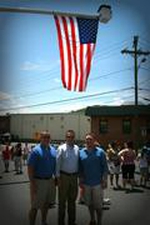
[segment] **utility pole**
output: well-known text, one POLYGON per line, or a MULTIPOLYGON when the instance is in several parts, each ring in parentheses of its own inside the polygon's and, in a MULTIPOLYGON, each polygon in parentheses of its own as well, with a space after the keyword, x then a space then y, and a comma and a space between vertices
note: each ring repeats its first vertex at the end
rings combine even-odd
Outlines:
POLYGON ((139 70, 138 65, 138 56, 146 56, 150 54, 150 51, 143 51, 139 49, 138 48, 138 42, 139 38, 138 36, 134 36, 133 45, 133 50, 129 50, 125 49, 120 52, 123 54, 129 54, 133 56, 134 58, 134 72, 135 88, 135 104, 137 107, 138 103, 138 68, 139 70))

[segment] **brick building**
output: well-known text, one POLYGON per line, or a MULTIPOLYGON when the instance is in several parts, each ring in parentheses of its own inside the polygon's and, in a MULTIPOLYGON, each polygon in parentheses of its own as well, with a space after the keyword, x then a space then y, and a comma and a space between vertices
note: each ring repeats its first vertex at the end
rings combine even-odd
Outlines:
POLYGON ((139 146, 141 145, 147 141, 150 140, 150 105, 143 105, 137 106, 129 105, 125 105, 123 106, 101 106, 87 107, 85 114, 86 115, 91 117, 91 131, 96 133, 100 139, 101 144, 105 146, 106 146, 108 142, 113 141, 118 141, 121 143, 128 140, 132 140, 137 148, 139 146))

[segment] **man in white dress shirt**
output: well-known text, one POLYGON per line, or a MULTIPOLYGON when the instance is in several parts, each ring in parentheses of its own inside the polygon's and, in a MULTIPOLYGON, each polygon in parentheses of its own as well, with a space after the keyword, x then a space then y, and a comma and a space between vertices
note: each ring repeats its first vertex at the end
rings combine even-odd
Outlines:
POLYGON ((58 197, 59 201, 58 216, 58 223, 59 225, 63 225, 65 224, 65 220, 66 204, 67 202, 68 210, 68 225, 75 225, 76 215, 76 200, 78 192, 78 180, 77 182, 78 174, 79 154, 79 148, 78 146, 74 144, 75 136, 75 132, 72 130, 68 130, 66 133, 66 142, 58 147, 58 151, 56 165, 56 174, 58 181, 58 197))

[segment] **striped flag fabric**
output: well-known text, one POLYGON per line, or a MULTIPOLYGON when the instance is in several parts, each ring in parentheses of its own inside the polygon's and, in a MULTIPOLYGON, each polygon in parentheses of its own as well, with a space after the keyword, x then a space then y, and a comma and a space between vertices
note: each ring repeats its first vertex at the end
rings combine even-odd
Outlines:
POLYGON ((60 56, 61 66, 61 77, 63 86, 68 90, 73 91, 77 91, 81 92, 86 90, 87 83, 91 67, 92 57, 94 53, 98 28, 98 19, 81 18, 75 17, 59 16, 55 15, 54 17, 57 31, 57 35, 58 39, 60 56))

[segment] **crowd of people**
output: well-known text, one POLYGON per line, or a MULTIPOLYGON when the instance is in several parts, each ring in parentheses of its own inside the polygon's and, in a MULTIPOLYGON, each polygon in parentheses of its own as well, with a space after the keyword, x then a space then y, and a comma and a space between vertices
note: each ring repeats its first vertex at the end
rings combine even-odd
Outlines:
POLYGON ((6 145, 2 151, 2 155, 5 171, 7 174, 9 171, 9 161, 13 159, 15 174, 23 174, 23 166, 27 166, 30 188, 31 207, 29 213, 29 225, 35 225, 36 221, 36 216, 39 209, 41 210, 41 221, 42 225, 47 225, 47 217, 50 206, 54 204, 56 199, 56 186, 58 190, 58 225, 65 225, 66 213, 68 213, 68 225, 76 225, 76 202, 79 189, 79 203, 85 204, 88 209, 90 217, 89 225, 102 225, 102 219, 104 199, 104 191, 108 185, 108 177, 110 182, 110 186, 114 189, 122 189, 127 190, 129 185, 131 191, 133 190, 136 184, 135 179, 135 171, 137 164, 134 163, 138 161, 138 165, 140 173, 140 185, 145 188, 149 179, 150 157, 150 147, 147 143, 138 153, 134 148, 132 141, 125 142, 122 146, 113 141, 104 149, 99 143, 99 141, 94 133, 89 133, 85 135, 85 144, 81 147, 75 144, 75 133, 72 129, 65 132, 65 139, 64 143, 60 144, 57 149, 51 144, 51 137, 49 131, 42 131, 41 133, 40 142, 32 148, 30 148, 27 142, 22 148, 22 143, 18 143, 14 146, 6 145), (120 174, 122 174, 122 181, 121 183, 120 174))
POLYGON ((113 143, 108 145, 106 152, 108 162, 110 177, 110 183, 112 187, 116 188, 120 188, 119 181, 119 175, 121 172, 122 176, 122 186, 125 190, 128 183, 130 184, 130 190, 134 190, 133 189, 136 184, 135 177, 135 171, 138 164, 140 175, 140 185, 144 186, 146 187, 148 179, 149 180, 150 160, 150 149, 149 145, 145 146, 138 152, 134 149, 133 142, 131 141, 127 141, 129 142, 124 142, 122 149, 121 146, 117 146, 113 141, 113 143), (115 185, 114 182, 114 176, 115 178, 115 185))
POLYGON ((0 153, 1 153, 0 159, 1 169, 1 173, 0 177, 2 178, 2 168, 4 168, 4 172, 7 173, 11 172, 10 171, 10 163, 12 160, 14 164, 14 168, 15 174, 22 174, 23 172, 23 165, 27 165, 27 161, 29 154, 31 150, 31 149, 28 145, 28 143, 25 143, 24 148, 20 142, 14 145, 10 145, 10 143, 6 143, 6 145, 2 145, 0 153), (3 166, 2 164, 3 161, 3 166))

